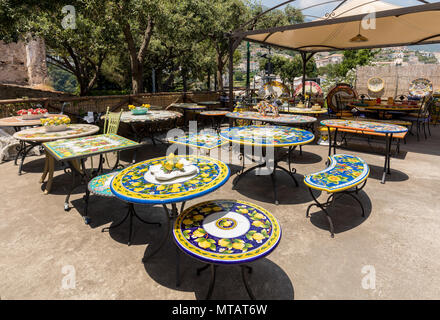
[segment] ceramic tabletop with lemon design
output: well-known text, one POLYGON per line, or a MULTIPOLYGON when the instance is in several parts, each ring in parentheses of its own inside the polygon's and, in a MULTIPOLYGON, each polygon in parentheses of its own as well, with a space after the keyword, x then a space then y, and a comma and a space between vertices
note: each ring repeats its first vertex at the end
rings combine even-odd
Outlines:
POLYGON ((269 147, 284 147, 302 145, 307 144, 313 141, 315 137, 311 132, 301 129, 291 127, 279 126, 246 126, 244 127, 232 127, 227 129, 223 129, 220 134, 221 137, 226 140, 243 145, 247 145, 269 147))
POLYGON ((216 190, 224 184, 229 179, 230 173, 230 169, 224 162, 205 156, 175 156, 171 154, 165 157, 150 159, 139 163, 122 170, 119 174, 114 177, 110 186, 113 194, 118 198, 126 202, 144 204, 163 204, 183 202, 189 200, 205 195, 216 190), (165 172, 171 172, 182 169, 179 165, 183 159, 184 160, 197 168, 195 173, 185 177, 181 177, 164 182, 152 182, 150 174, 154 167, 161 166, 165 172))
POLYGON ((281 228, 275 217, 266 210, 254 204, 245 201, 227 200, 214 200, 201 203, 186 209, 175 221, 173 233, 176 244, 183 250, 190 255, 205 262, 217 264, 242 264, 262 258, 272 252, 277 246, 281 238, 281 228))
MULTIPOLYGON (((66 130, 57 132, 46 132, 46 128, 44 126, 23 130, 15 133, 14 138, 24 141, 43 142, 52 141, 62 139, 75 138, 87 136, 92 135, 99 131, 99 127, 94 125, 84 124, 69 124, 66 130)), ((48 119, 47 119, 47 121, 53 121, 48 119)))

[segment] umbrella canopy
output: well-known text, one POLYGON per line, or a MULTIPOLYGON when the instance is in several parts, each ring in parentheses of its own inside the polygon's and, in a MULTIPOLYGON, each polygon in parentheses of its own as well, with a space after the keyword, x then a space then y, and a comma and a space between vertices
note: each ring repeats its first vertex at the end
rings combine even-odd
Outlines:
POLYGON ((233 37, 253 42, 274 46, 285 49, 309 52, 317 52, 369 48, 374 48, 440 43, 440 3, 425 4, 411 7, 401 7, 380 1, 364 0, 354 0, 345 2, 331 13, 312 22, 266 29, 232 33, 233 37))

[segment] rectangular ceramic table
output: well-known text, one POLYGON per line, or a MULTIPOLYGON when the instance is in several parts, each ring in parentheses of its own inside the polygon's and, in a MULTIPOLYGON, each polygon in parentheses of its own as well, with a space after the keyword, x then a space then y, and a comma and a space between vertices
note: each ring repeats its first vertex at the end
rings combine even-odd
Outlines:
MULTIPOLYGON (((92 178, 102 173, 102 158, 105 153, 114 152, 138 148, 141 144, 115 134, 102 134, 88 137, 65 140, 59 140, 43 144, 47 153, 56 160, 66 162, 69 166, 72 172, 72 186, 66 197, 64 208, 65 212, 69 210, 69 201, 71 193, 82 183, 75 185, 75 173, 79 175, 86 186, 92 178), (88 174, 85 164, 86 159, 96 155, 100 155, 99 165, 96 171, 88 174)), ((89 217, 83 216, 86 223, 89 223, 89 217)))

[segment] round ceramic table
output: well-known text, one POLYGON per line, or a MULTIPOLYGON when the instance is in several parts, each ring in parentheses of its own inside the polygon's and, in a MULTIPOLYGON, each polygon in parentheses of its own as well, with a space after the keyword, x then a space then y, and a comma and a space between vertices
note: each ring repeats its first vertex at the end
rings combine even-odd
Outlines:
POLYGON ((200 116, 209 117, 211 120, 212 124, 212 128, 216 130, 217 132, 219 131, 224 118, 229 112, 230 111, 212 110, 210 111, 202 111, 200 114, 200 116))
POLYGON ((233 143, 241 145, 240 152, 242 161, 242 169, 234 182, 234 188, 243 177, 250 172, 258 169, 261 174, 262 168, 266 169, 265 174, 270 175, 272 180, 275 204, 278 204, 276 185, 276 169, 279 169, 289 174, 298 187, 298 183, 295 177, 296 169, 291 167, 291 153, 298 147, 312 142, 315 138, 314 134, 305 130, 291 127, 281 126, 249 126, 245 127, 234 127, 222 130, 220 136, 224 139, 233 143), (247 149, 243 146, 251 146, 254 151, 254 155, 258 155, 264 157, 264 162, 244 171, 244 162, 245 156, 243 151, 247 149), (278 163, 287 157, 289 170, 281 167, 278 163), (280 156, 276 152, 283 147, 288 147, 288 153, 280 156))
POLYGON ((315 117, 319 115, 326 114, 328 113, 328 109, 321 108, 320 110, 314 110, 310 108, 306 108, 290 107, 282 107, 278 110, 281 112, 286 112, 288 113, 299 114, 314 115, 315 117))
POLYGON ((171 106, 182 110, 184 118, 184 122, 185 126, 187 122, 187 113, 190 112, 200 112, 207 109, 207 108, 208 107, 190 103, 175 103, 177 104, 172 104, 171 106))
POLYGON ((234 119, 241 120, 260 121, 264 123, 279 124, 290 125, 294 125, 309 126, 314 124, 317 120, 316 118, 308 116, 296 115, 289 115, 281 114, 278 116, 269 113, 265 116, 257 112, 247 111, 245 112, 231 112, 225 115, 226 117, 234 119))
MULTIPOLYGON (((154 134, 154 130, 152 130, 151 125, 157 123, 174 120, 176 120, 182 116, 182 114, 178 112, 165 110, 149 110, 147 114, 143 115, 135 115, 130 111, 122 112, 120 121, 129 125, 135 136, 135 141, 140 142, 144 136, 148 136, 152 141, 155 146, 156 137, 155 139, 154 134)), ((105 115, 101 118, 105 119, 105 115)), ((176 127, 175 123, 172 127, 176 127)))
MULTIPOLYGON (((40 119, 27 120, 23 120, 21 116, 11 116, 13 117, 1 118, 0 121, 0 127, 13 127, 16 132, 20 131, 22 127, 41 126, 41 122, 40 119)), ((45 116, 40 117, 42 118, 53 117, 60 117, 64 115, 56 114, 49 114, 45 116)))
POLYGON ((272 252, 280 242, 281 236, 281 228, 275 217, 266 210, 254 204, 245 201, 227 200, 214 200, 197 204, 187 209, 178 216, 174 224, 173 234, 176 245, 186 254, 208 264, 208 265, 198 270, 198 274, 207 267, 211 267, 211 280, 206 300, 210 298, 215 284, 216 265, 240 265, 242 270, 242 277, 247 291, 251 299, 255 298, 246 280, 246 272, 253 270, 244 264, 263 258, 272 252))
MULTIPOLYGON (((21 156, 21 162, 19 168, 19 175, 21 175, 22 167, 25 159, 30 150, 39 145, 45 142, 89 136, 94 134, 99 131, 99 127, 95 125, 85 124, 71 124, 67 126, 67 130, 56 132, 46 132, 46 128, 42 126, 23 130, 17 132, 12 136, 16 139, 20 141, 23 145, 20 151, 19 151, 16 159, 21 156)), ((46 153, 46 160, 45 167, 42 178, 40 181, 42 184, 48 172, 50 182, 48 182, 49 190, 52 183, 54 164, 52 157, 48 157, 46 153)))
POLYGON ((129 203, 129 210, 125 218, 119 223, 106 229, 112 229, 118 226, 128 217, 130 217, 130 222, 129 245, 131 242, 131 232, 132 228, 131 221, 132 216, 139 218, 134 210, 133 204, 149 205, 153 205, 157 204, 162 205, 166 214, 168 227, 165 236, 158 247, 149 257, 155 255, 161 248, 168 237, 171 226, 171 222, 178 214, 176 203, 182 203, 180 211, 182 211, 186 201, 206 195, 213 192, 226 183, 230 175, 230 169, 224 162, 211 158, 203 156, 176 156, 177 159, 185 159, 197 167, 197 173, 191 176, 174 179, 167 182, 158 182, 150 172, 151 167, 165 162, 167 157, 156 158, 141 162, 123 170, 113 178, 110 186, 113 194, 121 200, 129 203), (166 205, 171 203, 172 209, 170 213, 166 205))
POLYGON ((358 133, 369 132, 380 133, 385 135, 386 143, 385 162, 383 174, 381 183, 384 184, 386 179, 386 175, 391 173, 390 165, 391 151, 391 145, 393 137, 393 134, 404 133, 408 132, 408 128, 402 126, 377 122, 358 121, 335 119, 331 119, 322 121, 321 124, 328 127, 329 133, 329 158, 331 155, 333 149, 333 154, 336 154, 337 141, 337 134, 339 129, 346 130, 350 130, 354 131, 358 133), (334 139, 332 142, 330 131, 331 127, 335 129, 334 135, 334 139))

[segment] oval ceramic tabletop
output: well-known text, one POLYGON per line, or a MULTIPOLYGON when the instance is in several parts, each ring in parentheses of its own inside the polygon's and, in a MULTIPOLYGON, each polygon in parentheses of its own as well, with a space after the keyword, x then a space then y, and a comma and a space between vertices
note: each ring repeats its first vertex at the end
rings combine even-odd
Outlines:
MULTIPOLYGON (((18 127, 33 126, 37 126, 41 125, 41 123, 40 119, 28 120, 23 120, 21 116, 11 116, 13 117, 1 118, 0 121, 0 127, 18 127)), ((42 116, 41 118, 54 117, 60 117, 64 115, 56 114, 50 114, 46 116, 42 116)))
POLYGON ((45 127, 39 126, 41 127, 32 128, 20 131, 15 133, 13 137, 19 140, 26 141, 41 142, 56 141, 54 140, 75 138, 93 135, 95 133, 99 131, 99 127, 95 125, 85 124, 69 124, 66 131, 52 132, 46 132, 45 127))
POLYGON ((204 110, 208 108, 205 106, 201 106, 194 103, 177 103, 170 106, 174 107, 189 110, 204 110))
POLYGON ((176 156, 176 158, 183 158, 187 160, 197 167, 197 171, 196 175, 191 176, 186 179, 179 178, 180 182, 154 183, 149 182, 143 177, 149 171, 152 166, 164 163, 167 157, 156 158, 138 163, 123 170, 112 180, 111 187, 112 193, 118 198, 127 202, 145 204, 159 204, 176 203, 185 201, 202 196, 216 190, 224 184, 229 179, 230 173, 229 167, 224 162, 209 157, 201 156, 176 156))
POLYGON ((325 126, 344 129, 357 130, 374 132, 381 133, 403 133, 409 131, 406 127, 390 124, 381 123, 375 122, 357 121, 334 119, 330 119, 332 120, 327 120, 321 121, 321 124, 325 126))
POLYGON ((260 121, 278 124, 306 124, 313 123, 317 121, 317 119, 313 117, 298 115, 292 115, 280 114, 277 118, 273 115, 269 114, 264 116, 257 112, 247 111, 245 112, 231 112, 225 115, 226 117, 243 120, 247 120, 260 121))
MULTIPOLYGON (((127 123, 134 122, 146 122, 163 121, 177 118, 182 116, 182 114, 178 112, 165 110, 149 110, 147 114, 141 115, 135 115, 130 111, 126 111, 122 113, 121 118, 121 122, 127 123)), ((102 117, 105 118, 105 116, 102 117)))
POLYGON ((222 130, 220 136, 224 139, 236 143, 244 145, 280 147, 302 145, 312 142, 315 137, 311 132, 296 128, 281 126, 246 126, 242 127, 234 127, 222 130))
POLYGON ((275 217, 266 210, 249 202, 230 200, 214 200, 197 204, 187 209, 177 217, 173 229, 173 233, 176 244, 186 253, 205 262, 217 264, 242 264, 262 258, 272 252, 280 242, 281 236, 281 228, 275 217))
POLYGON ((228 114, 229 112, 230 111, 213 110, 211 111, 204 111, 200 113, 200 115, 205 116, 224 116, 228 114))
POLYGON ((279 109, 280 112, 284 112, 302 114, 323 114, 328 113, 328 109, 326 109, 322 108, 318 110, 314 110, 310 108, 306 108, 288 107, 283 107, 279 109))

